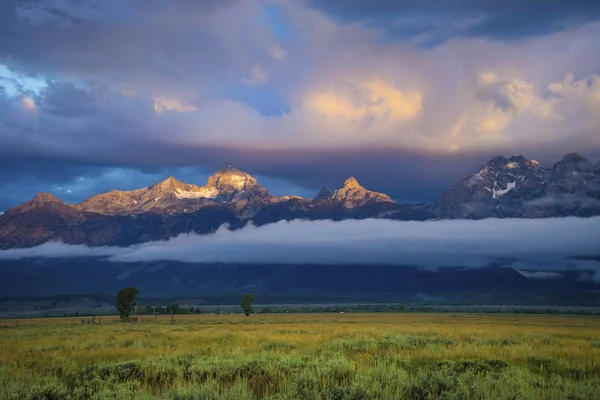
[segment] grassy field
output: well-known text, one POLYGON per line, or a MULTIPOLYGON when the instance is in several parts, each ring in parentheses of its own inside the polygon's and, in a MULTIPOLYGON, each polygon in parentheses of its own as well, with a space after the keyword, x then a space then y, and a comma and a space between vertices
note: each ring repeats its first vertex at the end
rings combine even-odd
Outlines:
POLYGON ((179 317, 172 325, 169 317, 144 317, 144 323, 116 323, 114 317, 103 317, 97 325, 82 325, 76 318, 12 320, 0 320, 0 399, 7 399, 421 399, 600 399, 600 318, 589 317, 424 314, 276 314, 272 315, 192 315, 179 317))

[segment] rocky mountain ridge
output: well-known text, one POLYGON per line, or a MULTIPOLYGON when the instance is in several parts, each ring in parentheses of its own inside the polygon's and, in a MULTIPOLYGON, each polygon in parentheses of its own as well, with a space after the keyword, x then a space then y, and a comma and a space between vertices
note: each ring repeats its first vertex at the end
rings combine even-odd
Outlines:
POLYGON ((266 189, 257 183, 256 179, 248 174, 228 165, 210 177, 205 185, 201 187, 179 181, 171 176, 161 182, 145 188, 129 191, 113 191, 94 196, 73 207, 84 212, 98 213, 105 215, 128 215, 162 211, 178 213, 195 211, 204 206, 228 203, 237 203, 238 209, 243 210, 250 202, 258 200, 270 201, 275 198, 269 194, 266 189))
POLYGON ((476 172, 457 183, 445 192, 431 205, 407 206, 399 205, 385 194, 364 189, 353 176, 332 193, 324 187, 314 199, 307 199, 296 196, 274 196, 252 176, 229 165, 212 175, 204 186, 185 183, 171 177, 151 186, 131 191, 112 191, 94 196, 78 204, 66 204, 49 193, 40 193, 31 200, 15 207, 0 216, 0 249, 34 246, 48 241, 59 240, 68 243, 94 245, 124 245, 168 238, 181 233, 194 232, 201 234, 213 232, 225 223, 235 230, 249 222, 259 225, 294 219, 323 219, 340 220, 345 219, 382 218, 402 220, 452 219, 507 218, 532 218, 600 215, 600 162, 595 165, 576 153, 570 153, 550 169, 543 168, 539 162, 521 156, 493 158, 476 172))
POLYGON ((507 158, 501 156, 493 158, 476 173, 467 177, 453 186, 439 197, 433 207, 434 214, 442 218, 461 218, 474 219, 491 217, 500 218, 534 218, 572 216, 586 217, 600 214, 600 163, 594 165, 588 160, 577 153, 569 153, 551 169, 545 169, 535 160, 528 160, 522 156, 507 158))

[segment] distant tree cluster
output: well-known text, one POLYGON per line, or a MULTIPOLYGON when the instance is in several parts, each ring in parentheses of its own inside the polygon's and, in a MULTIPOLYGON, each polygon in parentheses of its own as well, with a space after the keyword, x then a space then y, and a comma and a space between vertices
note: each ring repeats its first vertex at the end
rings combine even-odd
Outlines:
POLYGON ((116 308, 122 320, 129 321, 130 317, 134 313, 138 315, 147 315, 166 314, 170 315, 179 314, 200 314, 201 312, 200 308, 191 306, 188 308, 182 308, 178 302, 171 302, 165 306, 161 305, 154 306, 149 304, 141 306, 137 304, 137 299, 139 292, 135 287, 128 287, 119 291, 116 296, 116 308))
POLYGON ((160 315, 167 314, 165 315, 176 314, 201 314, 202 312, 200 308, 191 306, 189 307, 182 307, 178 302, 172 302, 166 305, 156 305, 156 306, 148 304, 143 306, 138 306, 136 313, 139 315, 154 315, 158 314, 160 315))

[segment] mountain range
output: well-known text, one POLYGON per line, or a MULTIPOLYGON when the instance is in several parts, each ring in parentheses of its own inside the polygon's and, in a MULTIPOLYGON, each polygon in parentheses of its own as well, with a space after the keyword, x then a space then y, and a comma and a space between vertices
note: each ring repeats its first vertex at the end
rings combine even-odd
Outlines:
POLYGON ((543 168, 539 162, 520 156, 493 158, 476 172, 457 183, 443 193, 433 204, 417 205, 399 205, 385 194, 365 189, 353 177, 349 177, 341 187, 332 192, 324 187, 312 200, 295 196, 274 196, 252 176, 229 165, 212 175, 204 186, 185 183, 171 177, 151 186, 131 191, 112 191, 91 197, 78 204, 67 204, 49 193, 39 193, 31 200, 17 206, 0 215, 0 249, 29 247, 55 240, 73 244, 100 245, 124 245, 164 239, 188 232, 204 234, 213 232, 225 223, 232 229, 240 228, 250 222, 259 225, 294 219, 347 219, 382 218, 402 220, 507 218, 535 218, 573 216, 588 217, 600 214, 600 162, 595 165, 577 153, 570 153, 550 169, 543 168))

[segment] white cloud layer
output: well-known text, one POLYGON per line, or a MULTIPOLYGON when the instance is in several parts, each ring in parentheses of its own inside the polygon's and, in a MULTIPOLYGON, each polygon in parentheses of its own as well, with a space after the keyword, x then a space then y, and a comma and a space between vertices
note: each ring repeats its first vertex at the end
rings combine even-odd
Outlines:
POLYGON ((573 260, 568 257, 599 254, 600 217, 583 219, 571 217, 547 219, 490 219, 474 221, 460 220, 425 221, 358 220, 332 221, 301 221, 281 222, 260 227, 249 226, 241 230, 231 231, 223 227, 211 235, 184 234, 167 241, 145 243, 124 248, 114 247, 101 247, 93 248, 55 243, 49 243, 29 249, 16 249, 0 251, 0 259, 17 259, 31 257, 60 257, 105 256, 114 261, 128 262, 166 260, 195 263, 225 262, 230 263, 341 264, 374 264, 413 265, 428 268, 447 266, 481 267, 491 265, 510 265, 520 270, 557 270, 574 268, 600 270, 600 262, 573 260))

